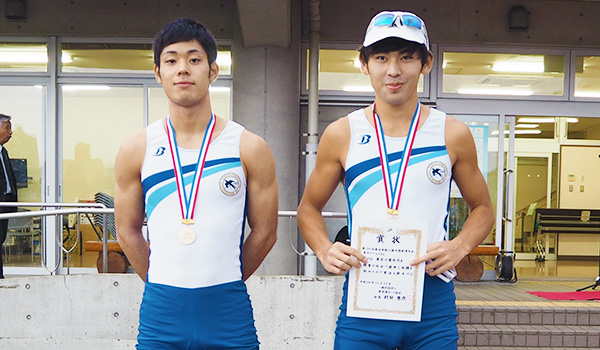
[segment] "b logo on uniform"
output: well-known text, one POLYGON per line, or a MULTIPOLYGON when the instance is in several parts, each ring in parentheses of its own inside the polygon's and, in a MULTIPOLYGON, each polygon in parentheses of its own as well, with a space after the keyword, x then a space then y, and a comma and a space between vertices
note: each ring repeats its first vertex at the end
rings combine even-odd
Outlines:
POLYGON ((361 136, 361 139, 359 143, 360 145, 369 143, 371 136, 372 135, 365 134, 361 136))
POLYGON ((165 147, 158 147, 155 152, 154 156, 162 156, 164 153, 166 149, 165 147))

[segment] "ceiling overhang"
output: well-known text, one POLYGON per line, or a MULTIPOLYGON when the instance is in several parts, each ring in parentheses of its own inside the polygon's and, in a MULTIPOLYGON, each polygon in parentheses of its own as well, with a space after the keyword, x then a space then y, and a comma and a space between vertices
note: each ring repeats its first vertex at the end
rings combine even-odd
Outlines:
POLYGON ((291 34, 291 0, 237 0, 237 5, 242 34, 245 47, 269 46, 282 47, 289 47, 291 34))

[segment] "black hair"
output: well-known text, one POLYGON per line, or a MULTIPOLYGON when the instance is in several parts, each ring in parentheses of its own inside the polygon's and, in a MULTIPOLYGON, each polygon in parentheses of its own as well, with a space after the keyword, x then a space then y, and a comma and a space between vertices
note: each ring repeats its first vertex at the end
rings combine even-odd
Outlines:
POLYGON ((413 55, 417 55, 420 59, 423 67, 426 63, 430 55, 430 52, 425 45, 395 37, 391 37, 379 41, 367 47, 361 46, 359 49, 360 59, 365 65, 372 55, 397 51, 413 55))
POLYGON ((197 40, 206 52, 209 66, 216 61, 217 53, 217 49, 215 39, 205 26, 195 20, 188 18, 179 18, 164 26, 155 37, 153 46, 154 58, 154 62, 160 69, 160 55, 165 47, 175 43, 188 41, 197 40))

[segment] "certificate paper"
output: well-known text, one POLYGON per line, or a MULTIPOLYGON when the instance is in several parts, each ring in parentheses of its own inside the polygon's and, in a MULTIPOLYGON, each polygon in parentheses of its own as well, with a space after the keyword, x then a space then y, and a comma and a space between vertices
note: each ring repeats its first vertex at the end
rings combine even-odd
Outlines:
POLYGON ((359 268, 352 268, 349 273, 348 286, 348 298, 347 315, 354 317, 411 321, 420 321, 422 303, 425 262, 414 267, 409 265, 410 261, 424 253, 426 249, 427 229, 427 221, 390 219, 386 220, 364 220, 354 220, 352 229, 351 246, 360 251, 367 258, 368 262, 359 268))

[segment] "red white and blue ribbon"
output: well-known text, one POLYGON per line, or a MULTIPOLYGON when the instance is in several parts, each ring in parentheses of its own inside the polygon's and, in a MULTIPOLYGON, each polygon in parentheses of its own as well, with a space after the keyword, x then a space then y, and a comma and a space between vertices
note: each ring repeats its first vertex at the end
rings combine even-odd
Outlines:
POLYGON ((169 116, 165 121, 165 123, 172 159, 180 205, 182 217, 181 222, 186 225, 194 224, 193 218, 198 194, 198 190, 204 167, 206 157, 211 139, 215 128, 216 120, 214 114, 212 114, 206 129, 196 165, 192 185, 190 190, 189 197, 186 191, 179 152, 177 145, 176 136, 169 116))
POLYGON ((403 187, 405 176, 417 131, 420 119, 421 106, 419 102, 412 118, 404 149, 403 157, 401 157, 399 169, 397 174, 396 181, 392 184, 392 180, 385 139, 385 137, 379 116, 375 112, 375 103, 373 103, 373 119, 377 137, 381 168, 386 196, 387 208, 388 213, 394 215, 398 215, 399 202, 403 187))

